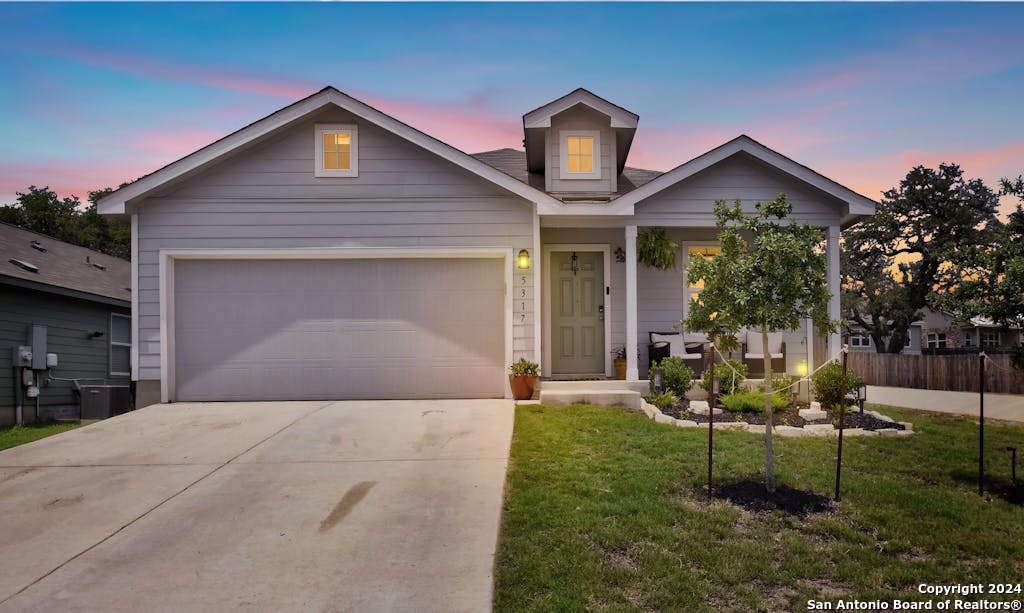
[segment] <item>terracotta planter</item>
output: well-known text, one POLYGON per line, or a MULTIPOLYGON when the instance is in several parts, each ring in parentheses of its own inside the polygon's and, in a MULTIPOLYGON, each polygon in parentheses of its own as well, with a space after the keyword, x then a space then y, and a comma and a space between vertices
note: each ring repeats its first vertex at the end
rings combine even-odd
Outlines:
POLYGON ((616 377, 617 380, 625 380, 626 376, 627 363, 625 359, 615 359, 614 362, 616 377))
POLYGON ((538 381, 538 377, 534 377, 519 375, 509 375, 509 380, 514 400, 526 400, 531 399, 537 386, 538 381))

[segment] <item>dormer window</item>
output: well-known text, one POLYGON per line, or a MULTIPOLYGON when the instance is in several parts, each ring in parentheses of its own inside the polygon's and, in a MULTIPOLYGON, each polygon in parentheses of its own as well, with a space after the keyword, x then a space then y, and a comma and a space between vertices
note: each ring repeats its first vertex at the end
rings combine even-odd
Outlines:
POLYGON ((317 124, 315 131, 316 163, 315 172, 315 177, 358 177, 358 137, 357 126, 353 124, 317 124))
POLYGON ((561 143, 560 152, 562 161, 561 166, 561 179, 600 179, 600 131, 562 131, 561 136, 561 143))

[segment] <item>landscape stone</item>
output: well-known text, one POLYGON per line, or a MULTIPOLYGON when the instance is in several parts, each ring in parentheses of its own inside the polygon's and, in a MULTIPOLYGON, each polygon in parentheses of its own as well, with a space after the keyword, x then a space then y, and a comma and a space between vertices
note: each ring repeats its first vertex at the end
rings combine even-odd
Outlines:
POLYGON ((899 435, 900 430, 893 428, 884 428, 876 430, 879 436, 888 437, 894 437, 899 435))
POLYGON ((910 436, 916 433, 912 430, 906 429, 908 430, 897 430, 897 436, 910 436))
POLYGON ((684 420, 676 419, 674 424, 678 427, 690 428, 697 427, 701 425, 696 422, 691 420, 684 420))
POLYGON ((903 426, 905 430, 910 431, 914 430, 913 429, 913 424, 910 422, 898 422, 899 424, 903 426))
POLYGON ((668 415, 659 412, 654 415, 654 421, 658 423, 672 424, 675 420, 674 418, 668 415))
POLYGON ((803 429, 808 432, 816 434, 830 434, 836 432, 835 427, 830 423, 825 424, 811 424, 805 425, 803 429))
POLYGON ((813 411, 822 411, 821 403, 818 401, 812 401, 810 404, 810 410, 813 411))
POLYGON ((716 429, 734 431, 745 431, 748 425, 746 422, 716 422, 713 424, 713 428, 716 429))
POLYGON ((818 421, 827 419, 827 414, 825 411, 812 409, 800 409, 797 414, 806 421, 818 421))
MULTIPOLYGON (((690 401, 690 411, 695 414, 700 415, 708 415, 709 405, 707 401, 690 401)), ((722 413, 722 409, 716 408, 712 411, 714 415, 718 415, 722 413)))
POLYGON ((791 426, 776 426, 774 429, 776 434, 786 437, 805 437, 808 433, 804 429, 791 426))
POLYGON ((746 429, 748 432, 755 433, 764 434, 766 425, 762 424, 748 424, 746 429))

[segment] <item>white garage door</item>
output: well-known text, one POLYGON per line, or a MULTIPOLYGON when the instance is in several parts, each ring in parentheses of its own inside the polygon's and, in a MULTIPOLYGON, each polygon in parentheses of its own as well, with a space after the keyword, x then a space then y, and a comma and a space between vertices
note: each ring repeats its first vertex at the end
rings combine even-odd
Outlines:
POLYGON ((178 260, 174 266, 174 396, 179 401, 242 400, 502 397, 505 377, 504 259, 267 260, 178 260))

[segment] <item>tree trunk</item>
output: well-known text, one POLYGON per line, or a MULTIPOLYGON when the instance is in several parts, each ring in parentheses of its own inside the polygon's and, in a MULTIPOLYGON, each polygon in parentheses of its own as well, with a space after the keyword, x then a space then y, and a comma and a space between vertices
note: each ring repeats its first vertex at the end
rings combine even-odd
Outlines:
POLYGON ((766 487, 768 492, 773 493, 775 489, 773 441, 772 436, 773 424, 772 399, 772 379, 773 375, 768 344, 768 331, 766 325, 762 325, 761 330, 764 367, 765 413, 765 453, 766 487))

